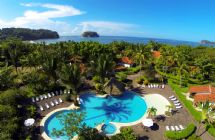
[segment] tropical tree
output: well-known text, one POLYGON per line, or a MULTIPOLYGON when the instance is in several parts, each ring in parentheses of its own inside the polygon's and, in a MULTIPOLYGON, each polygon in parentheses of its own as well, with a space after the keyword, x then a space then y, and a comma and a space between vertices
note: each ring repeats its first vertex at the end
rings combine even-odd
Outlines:
POLYGON ((174 107, 175 106, 171 103, 169 103, 171 104, 166 106, 167 110, 166 114, 170 114, 171 115, 172 114, 172 110, 174 107))
POLYGON ((12 75, 12 73, 13 69, 10 67, 4 66, 6 67, 2 67, 0 70, 0 90, 2 90, 13 86, 14 82, 13 82, 15 77, 12 75))
POLYGON ((66 64, 62 66, 62 68, 59 73, 60 81, 60 83, 68 89, 72 90, 71 93, 72 93, 74 98, 73 100, 77 106, 78 104, 77 100, 78 90, 82 82, 81 81, 81 73, 80 68, 78 64, 76 64, 66 65, 66 64))
POLYGON ((155 107, 151 107, 147 109, 149 110, 147 111, 150 117, 151 116, 156 116, 157 109, 155 107))
POLYGON ((108 77, 113 70, 114 64, 113 59, 110 55, 104 54, 100 54, 99 58, 97 60, 93 60, 91 63, 92 68, 96 75, 99 76, 100 80, 100 83, 103 84, 105 83, 105 78, 108 77))
POLYGON ((126 127, 128 128, 122 128, 120 133, 115 135, 110 138, 110 140, 137 140, 137 138, 134 133, 131 127, 126 127))
POLYGON ((197 136, 198 134, 198 133, 203 123, 207 123, 205 124, 208 125, 212 122, 214 121, 215 112, 211 110, 213 109, 211 107, 209 101, 206 102, 201 103, 200 102, 198 106, 201 110, 201 120, 199 122, 199 126, 197 132, 197 136))
POLYGON ((51 135, 56 137, 65 136, 69 137, 71 139, 77 134, 81 133, 82 129, 83 131, 84 125, 81 124, 83 120, 85 115, 84 113, 70 112, 66 114, 61 113, 63 114, 61 114, 57 115, 57 117, 60 121, 60 122, 63 127, 63 128, 59 130, 58 128, 54 128, 51 133, 51 135))

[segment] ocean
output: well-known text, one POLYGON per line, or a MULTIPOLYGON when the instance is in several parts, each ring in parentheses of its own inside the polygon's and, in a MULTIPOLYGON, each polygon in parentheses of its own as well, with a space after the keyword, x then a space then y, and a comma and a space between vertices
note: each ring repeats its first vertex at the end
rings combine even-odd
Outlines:
MULTIPOLYGON (((149 42, 150 41, 154 41, 159 43, 163 43, 173 45, 189 45, 194 47, 196 46, 203 45, 197 42, 183 41, 176 40, 164 39, 153 38, 137 37, 133 37, 115 36, 102 36, 95 38, 86 38, 79 36, 61 36, 60 38, 56 39, 46 39, 36 40, 35 42, 39 43, 40 42, 45 42, 47 44, 59 42, 64 41, 73 41, 77 42, 84 41, 94 41, 99 42, 105 44, 110 43, 114 41, 123 41, 133 43, 143 43, 145 44, 149 42)), ((215 46, 213 45, 205 45, 204 43, 204 46, 215 46)))

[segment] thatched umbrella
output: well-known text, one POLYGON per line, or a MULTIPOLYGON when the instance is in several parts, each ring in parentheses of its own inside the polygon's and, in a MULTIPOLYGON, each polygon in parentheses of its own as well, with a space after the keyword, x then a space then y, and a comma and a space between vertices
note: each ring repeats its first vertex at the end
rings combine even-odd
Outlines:
POLYGON ((105 92, 111 95, 119 95, 125 91, 125 85, 122 83, 118 81, 114 78, 111 78, 104 86, 104 88, 105 92))

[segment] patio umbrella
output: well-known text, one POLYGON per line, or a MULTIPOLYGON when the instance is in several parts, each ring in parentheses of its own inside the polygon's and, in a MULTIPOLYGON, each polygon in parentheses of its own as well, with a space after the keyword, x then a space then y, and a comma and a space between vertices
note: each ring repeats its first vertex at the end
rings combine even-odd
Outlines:
POLYGON ((143 125, 147 127, 149 127, 153 126, 153 120, 151 119, 144 119, 142 122, 143 125))
POLYGON ((28 118, 30 119, 25 120, 24 125, 26 126, 30 126, 34 124, 35 120, 32 118, 28 118))

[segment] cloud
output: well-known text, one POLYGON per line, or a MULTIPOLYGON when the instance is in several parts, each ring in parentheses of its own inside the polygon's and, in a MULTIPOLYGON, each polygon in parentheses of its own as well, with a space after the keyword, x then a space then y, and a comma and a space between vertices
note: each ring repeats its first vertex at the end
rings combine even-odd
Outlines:
POLYGON ((125 23, 116 22, 106 21, 84 21, 86 22, 82 22, 78 25, 82 28, 82 32, 84 31, 91 30, 99 32, 104 34, 105 35, 117 35, 127 33, 129 33, 134 29, 138 27, 137 25, 125 23))
MULTIPOLYGON (((25 4, 20 4, 28 7, 39 6, 48 10, 42 12, 30 10, 25 11, 22 17, 17 17, 14 19, 10 21, 7 21, 0 19, 0 28, 9 27, 18 27, 33 28, 37 29, 42 28, 50 29, 58 31, 60 31, 60 29, 70 28, 70 25, 64 22, 58 21, 54 19, 59 18, 68 17, 80 15, 86 13, 81 11, 80 10, 73 7, 73 6, 64 5, 50 4, 29 3, 25 4)), ((61 31, 64 32, 66 31, 61 31)))
POLYGON ((137 25, 124 23, 108 21, 84 21, 72 26, 71 24, 58 20, 58 18, 69 17, 80 15, 86 13, 82 11, 73 7, 74 6, 62 5, 52 4, 30 3, 22 3, 21 5, 29 8, 34 7, 38 7, 46 9, 47 10, 40 12, 42 11, 29 10, 25 11, 21 17, 17 17, 11 21, 7 21, 0 19, 0 28, 11 27, 21 27, 25 28, 42 29, 40 28, 48 29, 56 31, 61 35, 80 35, 83 31, 90 30, 95 31, 102 35, 125 35, 132 34, 132 30, 133 31, 138 27, 137 25))

